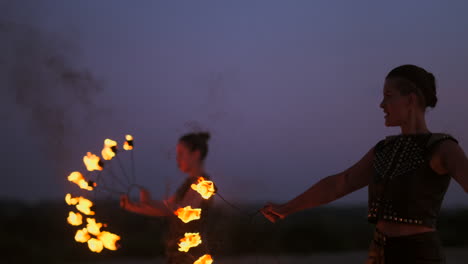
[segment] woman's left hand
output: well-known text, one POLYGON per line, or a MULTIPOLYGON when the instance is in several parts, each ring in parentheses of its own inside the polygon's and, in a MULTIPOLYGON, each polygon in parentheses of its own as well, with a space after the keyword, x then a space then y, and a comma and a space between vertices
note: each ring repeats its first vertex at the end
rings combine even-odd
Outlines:
POLYGON ((269 203, 265 206, 259 211, 269 220, 274 223, 278 220, 280 219, 284 219, 286 216, 286 214, 282 212, 283 207, 284 206, 271 203, 269 203))

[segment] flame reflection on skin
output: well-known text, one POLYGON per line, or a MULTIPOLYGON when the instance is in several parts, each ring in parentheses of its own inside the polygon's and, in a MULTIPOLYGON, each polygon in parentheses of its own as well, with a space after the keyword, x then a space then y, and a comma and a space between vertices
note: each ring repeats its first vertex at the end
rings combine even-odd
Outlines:
POLYGON ((195 247, 201 244, 202 242, 201 238, 199 234, 200 233, 185 233, 185 234, 184 238, 180 239, 179 248, 178 250, 182 252, 188 252, 190 248, 195 247))
POLYGON ((174 212, 178 217, 180 219, 185 223, 187 223, 191 221, 200 219, 201 215, 201 209, 192 209, 191 206, 187 206, 183 208, 180 208, 174 212))

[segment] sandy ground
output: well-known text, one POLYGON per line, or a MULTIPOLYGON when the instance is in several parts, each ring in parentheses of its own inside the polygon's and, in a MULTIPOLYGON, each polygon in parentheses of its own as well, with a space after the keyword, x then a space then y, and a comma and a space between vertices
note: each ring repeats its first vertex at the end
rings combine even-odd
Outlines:
MULTIPOLYGON (((214 258, 214 263, 227 264, 339 264, 343 263, 350 264, 361 264, 365 262, 367 252, 361 251, 353 251, 351 252, 345 252, 325 254, 317 254, 306 256, 286 256, 282 255, 274 256, 247 256, 224 258, 214 258)), ((451 248, 445 250, 447 260, 447 264, 468 264, 468 248, 451 248)), ((115 260, 107 262, 88 262, 85 264, 160 264, 164 264, 164 260, 162 259, 139 260, 135 259, 129 259, 127 260, 123 259, 117 261, 115 260)))

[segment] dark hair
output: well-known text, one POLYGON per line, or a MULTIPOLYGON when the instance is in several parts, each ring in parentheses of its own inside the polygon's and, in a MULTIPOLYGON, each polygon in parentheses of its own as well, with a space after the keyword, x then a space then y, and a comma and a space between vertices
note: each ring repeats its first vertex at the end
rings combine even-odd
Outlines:
POLYGON ((436 83, 435 78, 433 74, 420 67, 413 65, 407 64, 395 68, 388 73, 386 79, 397 79, 398 82, 397 87, 402 95, 406 95, 412 93, 412 92, 418 95, 424 108, 429 107, 434 108, 437 102, 436 89, 436 83))
POLYGON ((210 136, 209 132, 199 132, 197 133, 189 133, 182 136, 179 140, 179 142, 183 142, 188 148, 190 151, 194 151, 199 150, 200 152, 200 157, 202 161, 206 158, 208 151, 208 145, 207 143, 210 138, 210 136))

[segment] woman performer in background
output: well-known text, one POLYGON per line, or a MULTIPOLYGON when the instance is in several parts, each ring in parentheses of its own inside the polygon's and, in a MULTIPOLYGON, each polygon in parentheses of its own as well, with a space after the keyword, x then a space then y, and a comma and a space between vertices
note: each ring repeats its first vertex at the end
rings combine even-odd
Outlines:
POLYGON ((140 189, 140 202, 131 202, 127 195, 122 196, 120 203, 121 207, 129 211, 141 214, 158 217, 168 217, 169 227, 167 236, 166 251, 167 264, 191 264, 203 255, 208 254, 207 240, 205 231, 206 225, 206 218, 201 217, 201 219, 187 223, 182 222, 174 213, 177 209, 189 206, 202 209, 202 215, 207 215, 207 210, 211 205, 211 200, 205 200, 196 191, 191 188, 191 184, 196 184, 199 177, 204 177, 207 181, 209 178, 204 169, 204 161, 208 152, 208 141, 210 137, 208 132, 186 134, 180 138, 176 147, 178 168, 183 172, 187 174, 187 178, 178 188, 174 195, 167 200, 161 201, 151 200, 150 194, 144 189, 140 189), (184 237, 185 233, 193 233, 199 232, 203 242, 196 247, 190 249, 188 253, 178 251, 179 240, 184 237))
POLYGON ((389 72, 385 80, 383 91, 383 100, 380 105, 385 114, 385 125, 389 127, 400 126, 401 134, 387 137, 379 142, 367 152, 363 158, 354 165, 341 173, 324 178, 297 197, 282 205, 268 204, 262 209, 262 213, 273 222, 298 211, 329 203, 368 185, 368 221, 376 225, 374 236, 370 246, 367 263, 401 264, 406 263, 446 263, 436 228, 436 223, 442 202, 452 177, 468 192, 468 159, 456 140, 450 135, 430 132, 426 125, 425 111, 428 106, 434 108, 437 101, 434 75, 415 65, 402 65, 389 72))

